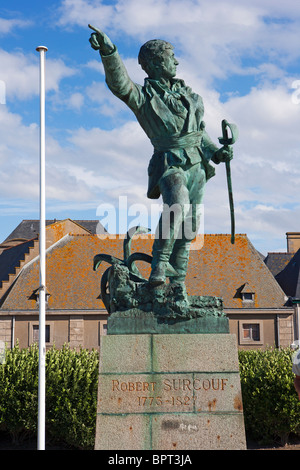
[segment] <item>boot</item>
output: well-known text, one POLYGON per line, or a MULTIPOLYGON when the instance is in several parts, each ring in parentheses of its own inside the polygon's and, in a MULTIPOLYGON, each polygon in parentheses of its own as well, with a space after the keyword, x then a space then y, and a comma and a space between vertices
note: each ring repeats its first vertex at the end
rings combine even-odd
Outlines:
POLYGON ((153 286, 157 286, 165 283, 166 281, 166 263, 162 261, 159 261, 154 267, 151 272, 151 274, 149 278, 149 283, 153 286))
POLYGON ((170 258, 170 263, 176 271, 177 275, 170 278, 170 282, 185 283, 186 271, 187 273, 189 259, 190 249, 191 242, 186 241, 182 240, 177 240, 173 248, 173 251, 170 258))

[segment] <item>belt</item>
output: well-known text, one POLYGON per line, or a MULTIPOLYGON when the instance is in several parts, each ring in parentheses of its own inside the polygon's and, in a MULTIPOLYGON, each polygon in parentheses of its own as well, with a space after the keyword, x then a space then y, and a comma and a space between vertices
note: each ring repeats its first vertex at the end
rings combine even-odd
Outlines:
POLYGON ((201 139, 204 131, 196 131, 185 134, 177 136, 176 135, 156 138, 151 140, 152 145, 156 151, 167 151, 173 149, 182 149, 192 147, 196 147, 200 145, 201 139))

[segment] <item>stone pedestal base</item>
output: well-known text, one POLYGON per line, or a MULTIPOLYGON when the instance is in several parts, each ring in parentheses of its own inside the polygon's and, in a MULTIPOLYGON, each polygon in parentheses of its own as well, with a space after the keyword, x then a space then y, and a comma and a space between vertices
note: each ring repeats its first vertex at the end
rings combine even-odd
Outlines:
POLYGON ((230 334, 125 334, 104 336, 101 340, 96 438, 95 450, 189 450, 246 449, 236 338, 230 334))
POLYGON ((118 311, 109 315, 107 323, 109 335, 122 334, 172 334, 176 333, 179 334, 208 333, 212 334, 221 333, 229 333, 229 319, 225 316, 203 315, 199 316, 200 308, 195 312, 199 314, 192 317, 178 316, 174 318, 155 314, 151 312, 146 313, 137 309, 132 309, 128 311, 118 311))

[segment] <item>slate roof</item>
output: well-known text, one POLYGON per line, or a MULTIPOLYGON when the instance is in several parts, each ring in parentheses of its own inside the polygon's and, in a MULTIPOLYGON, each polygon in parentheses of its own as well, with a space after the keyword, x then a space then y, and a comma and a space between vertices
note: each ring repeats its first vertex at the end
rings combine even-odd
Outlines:
MULTIPOLYGON (((0 299, 13 283, 21 267, 25 265, 39 254, 39 248, 38 235, 34 238, 29 240, 18 238, 8 240, 0 244, 0 299), (29 248, 34 246, 32 252, 29 248), (6 283, 3 281, 9 281, 6 283)), ((46 226, 46 249, 53 245, 69 233, 74 234, 91 234, 91 232, 82 226, 70 219, 65 219, 61 221, 48 222, 46 226)), ((22 228, 19 232, 26 237, 35 233, 35 228, 39 230, 39 221, 25 221, 18 226, 22 228), (35 222, 34 224, 30 222, 35 222)), ((98 222, 96 221, 87 221, 86 225, 92 228, 91 222, 98 222)), ((14 233, 18 235, 18 230, 14 233)))
POLYGON ((216 234, 218 235, 205 235, 205 240, 203 248, 198 252, 191 251, 189 270, 187 276, 187 282, 193 292, 197 295, 215 295, 223 298, 225 307, 230 308, 242 308, 243 304, 241 292, 246 282, 251 287, 252 291, 255 295, 254 307, 259 308, 278 308, 283 307, 286 301, 284 293, 264 263, 261 257, 245 234, 236 235, 235 245, 230 243, 230 235, 216 234))
POLYGON ((0 258, 0 286, 1 288, 2 282, 9 279, 9 274, 13 273, 17 267, 19 267, 21 260, 24 260, 26 254, 29 253, 29 248, 34 245, 34 240, 31 240, 24 242, 6 249, 1 253, 0 258))
MULTIPOLYGON (((39 227, 40 221, 36 219, 31 219, 27 220, 25 219, 18 225, 4 241, 15 239, 26 239, 28 240, 38 236, 39 232, 39 227)), ((74 220, 72 221, 80 225, 93 234, 100 233, 105 233, 105 230, 101 224, 98 220, 74 220)), ((46 220, 46 226, 53 224, 61 220, 54 219, 50 220, 46 220)))
MULTIPOLYGON (((242 308, 243 304, 240 292, 247 282, 255 294, 255 301, 253 306, 259 308, 279 308, 284 306, 286 298, 283 291, 249 240, 246 235, 236 235, 236 241, 233 246, 230 241, 230 235, 204 235, 204 246, 200 249, 193 249, 196 245, 191 244, 190 261, 186 280, 187 290, 190 295, 215 295, 223 298, 225 308, 242 308)), ((93 259, 96 254, 102 253, 112 255, 123 260, 123 240, 121 236, 110 237, 90 235, 66 235, 47 251, 47 265, 46 283, 47 289, 50 295, 48 303, 50 309, 95 309, 104 307, 100 297, 100 280, 103 273, 110 265, 103 262, 97 272, 93 271, 93 259)), ((31 294, 39 287, 38 257, 27 264, 23 269, 5 299, 2 299, 1 309, 16 310, 37 309, 37 304, 31 294)), ((151 255, 153 239, 151 235, 134 236, 132 243, 132 252, 143 252, 151 255)), ((141 271, 147 277, 150 272, 150 264, 143 263, 141 271)))
POLYGON ((280 273, 276 275, 276 279, 282 288, 286 295, 295 298, 300 299, 300 248, 292 257, 288 264, 286 266, 280 273))
POLYGON ((270 252, 264 260, 264 261, 266 265, 274 276, 275 276, 281 272, 287 265, 290 261, 294 255, 294 253, 284 252, 270 252))

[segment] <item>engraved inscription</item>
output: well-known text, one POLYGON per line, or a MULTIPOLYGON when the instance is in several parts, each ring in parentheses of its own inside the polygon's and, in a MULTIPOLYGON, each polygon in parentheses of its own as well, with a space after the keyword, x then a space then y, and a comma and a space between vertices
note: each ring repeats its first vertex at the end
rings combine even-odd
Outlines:
POLYGON ((157 382, 129 382, 131 381, 125 382, 121 382, 118 380, 113 380, 112 383, 112 391, 123 391, 121 392, 130 391, 139 391, 137 392, 146 391, 154 391, 156 383, 157 382))
MULTIPOLYGON (((112 403, 117 412, 123 410, 126 412, 162 412, 175 411, 182 412, 205 411, 214 412, 222 409, 225 402, 225 395, 229 394, 231 395, 234 388, 231 378, 225 377, 221 374, 188 374, 183 376, 172 374, 168 375, 164 374, 142 374, 138 375, 120 375, 119 378, 115 376, 112 378, 107 377, 102 382, 104 389, 105 387, 104 396, 110 396, 108 405, 111 410, 112 403)), ((237 408, 235 403, 232 408, 237 408)))
MULTIPOLYGON (((213 379, 196 379, 192 380, 188 379, 165 379, 163 382, 163 390, 168 391, 177 391, 182 390, 182 391, 215 390, 213 391, 221 390, 223 391, 228 380, 227 378, 221 378, 213 379)), ((157 382, 152 382, 140 381, 134 382, 130 381, 126 382, 113 379, 112 382, 112 391, 130 392, 135 391, 139 392, 144 391, 155 391, 157 387, 157 382)))
POLYGON ((210 379, 196 379, 192 380, 186 379, 168 379, 164 380, 164 389, 167 390, 184 390, 182 391, 189 390, 189 391, 196 390, 209 390, 211 389, 216 391, 219 390, 224 390, 226 384, 228 380, 223 378, 219 379, 219 378, 215 379, 214 378, 210 379))
POLYGON ((180 405, 189 406, 191 402, 196 400, 196 397, 184 396, 183 397, 179 396, 172 396, 168 399, 164 399, 160 396, 154 397, 150 397, 138 396, 138 402, 139 406, 144 406, 161 405, 165 404, 173 406, 178 406, 180 405))

